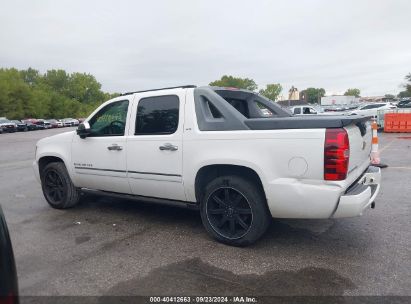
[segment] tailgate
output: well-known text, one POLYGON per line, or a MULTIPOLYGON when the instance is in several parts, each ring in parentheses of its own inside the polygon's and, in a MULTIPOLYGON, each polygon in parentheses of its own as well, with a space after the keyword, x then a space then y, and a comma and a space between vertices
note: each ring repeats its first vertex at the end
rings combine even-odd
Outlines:
POLYGON ((363 120, 351 124, 345 127, 349 138, 350 152, 348 175, 357 168, 362 166, 365 162, 370 163, 370 157, 372 138, 372 133, 370 120, 363 120))

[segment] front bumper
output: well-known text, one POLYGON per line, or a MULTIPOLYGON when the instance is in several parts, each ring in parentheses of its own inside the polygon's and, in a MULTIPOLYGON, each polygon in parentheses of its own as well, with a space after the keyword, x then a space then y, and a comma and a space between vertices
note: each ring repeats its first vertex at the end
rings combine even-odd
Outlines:
POLYGON ((3 132, 10 132, 8 133, 16 132, 17 128, 13 126, 3 126, 2 128, 3 132))
POLYGON ((353 217, 362 215, 363 211, 370 206, 375 199, 378 194, 380 189, 381 175, 381 169, 377 167, 370 166, 364 173, 354 184, 350 186, 344 194, 340 197, 339 202, 335 211, 332 217, 334 218, 353 217))
POLYGON ((32 165, 34 173, 35 176, 38 182, 41 183, 40 175, 39 171, 38 162, 35 160, 34 160, 32 165))

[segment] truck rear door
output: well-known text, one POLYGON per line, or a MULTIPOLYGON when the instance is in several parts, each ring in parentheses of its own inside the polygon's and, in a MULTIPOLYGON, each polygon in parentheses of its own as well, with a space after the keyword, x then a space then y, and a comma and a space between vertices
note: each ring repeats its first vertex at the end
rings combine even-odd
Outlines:
POLYGON ((183 132, 184 110, 186 90, 182 89, 175 89, 167 93, 166 91, 137 94, 135 100, 137 104, 132 114, 134 121, 132 124, 127 142, 127 164, 128 178, 132 193, 136 195, 159 198, 164 198, 176 200, 185 200, 185 195, 182 176, 182 163, 183 143, 182 138, 183 132))

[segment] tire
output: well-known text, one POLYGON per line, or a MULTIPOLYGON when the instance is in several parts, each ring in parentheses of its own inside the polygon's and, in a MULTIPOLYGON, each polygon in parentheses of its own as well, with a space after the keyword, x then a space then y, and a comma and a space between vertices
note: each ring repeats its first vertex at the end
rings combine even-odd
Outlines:
POLYGON ((60 162, 52 162, 45 166, 41 173, 41 179, 43 194, 45 198, 51 207, 58 209, 65 209, 70 208, 76 205, 79 201, 80 197, 80 193, 78 189, 74 186, 71 180, 64 163, 60 162))
POLYGON ((207 232, 216 240, 223 243, 234 246, 246 246, 254 243, 265 233, 271 221, 271 216, 267 206, 265 197, 263 191, 259 185, 242 177, 234 175, 229 175, 216 178, 207 185, 205 190, 205 194, 200 203, 200 211, 203 224, 207 232))

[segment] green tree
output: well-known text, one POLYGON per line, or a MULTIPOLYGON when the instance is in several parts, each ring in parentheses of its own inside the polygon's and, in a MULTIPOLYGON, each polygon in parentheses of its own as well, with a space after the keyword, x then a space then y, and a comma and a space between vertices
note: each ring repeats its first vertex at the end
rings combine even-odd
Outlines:
POLYGON ((276 101, 282 90, 282 86, 278 83, 274 84, 268 84, 265 89, 262 89, 258 92, 262 95, 273 101, 276 101))
POLYGON ((360 97, 360 90, 356 88, 350 88, 343 94, 346 96, 351 96, 360 97))
POLYGON ((24 70, 20 71, 20 73, 22 77, 24 82, 31 86, 38 84, 38 82, 40 79, 39 71, 31 68, 26 69, 28 70, 24 70))
POLYGON ((411 73, 409 73, 409 74, 405 76, 405 81, 406 79, 407 83, 403 85, 405 89, 405 90, 400 92, 398 95, 399 98, 404 98, 411 97, 411 73))
POLYGON ((307 102, 312 104, 316 103, 320 103, 321 99, 321 97, 325 96, 325 90, 322 88, 307 88, 305 91, 307 98, 307 102))
POLYGON ((81 102, 86 103, 91 103, 104 99, 104 94, 101 90, 101 84, 97 82, 94 76, 89 74, 83 73, 72 73, 69 78, 67 89, 67 96, 70 98, 75 99, 81 102))
POLYGON ((404 78, 409 82, 406 85, 406 90, 410 95, 411 93, 411 73, 410 73, 404 78))
POLYGON ((6 116, 11 119, 15 119, 24 116, 26 107, 30 97, 30 89, 28 85, 24 82, 21 76, 19 71, 15 69, 0 69, 0 116, 6 116))
POLYGON ((401 91, 397 96, 400 98, 406 98, 411 97, 411 91, 410 91, 404 90, 406 91, 401 91))
POLYGON ((12 69, 0 69, 0 116, 5 116, 10 119, 39 118, 86 117, 98 106, 103 102, 118 95, 103 92, 100 84, 93 75, 82 73, 74 73, 70 74, 63 70, 50 70, 43 74, 36 70, 31 68, 23 70, 12 69))
POLYGON ((209 83, 210 86, 227 87, 232 87, 242 89, 246 89, 252 91, 253 91, 257 90, 258 86, 257 85, 253 79, 236 77, 231 76, 227 75, 223 75, 220 80, 216 80, 212 82, 209 83))
POLYGON ((64 94, 67 94, 69 82, 69 74, 65 72, 67 71, 61 70, 48 70, 44 76, 43 77, 43 83, 48 86, 51 90, 64 94))

